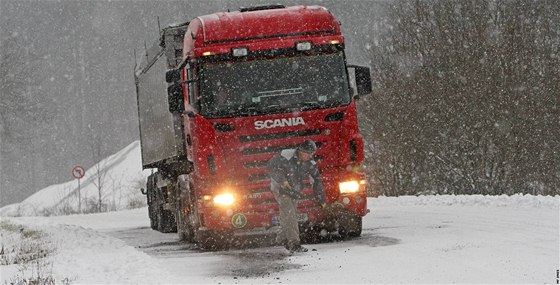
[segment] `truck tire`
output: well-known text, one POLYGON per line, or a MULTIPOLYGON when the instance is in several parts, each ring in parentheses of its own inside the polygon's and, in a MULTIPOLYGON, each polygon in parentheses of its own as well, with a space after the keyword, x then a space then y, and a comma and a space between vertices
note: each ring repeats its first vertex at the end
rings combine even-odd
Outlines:
POLYGON ((314 225, 310 226, 310 225, 305 224, 300 226, 300 239, 302 243, 309 244, 315 244, 320 242, 321 238, 320 233, 320 229, 318 225, 314 225))
POLYGON ((339 219, 339 226, 338 230, 339 234, 342 238, 347 238, 358 237, 361 235, 362 229, 362 217, 358 216, 350 215, 346 215, 340 218, 339 219))
POLYGON ((194 240, 193 238, 194 234, 192 228, 188 223, 188 217, 182 215, 178 213, 177 216, 177 232, 180 240, 188 243, 192 243, 194 240))
MULTIPOLYGON (((155 205, 149 205, 148 208, 150 221, 150 225, 151 229, 156 230, 158 229, 158 224, 157 213, 155 205)), ((150 195, 150 192, 148 192, 148 195, 150 195)))
POLYGON ((153 176, 152 183, 153 194, 152 207, 154 211, 153 215, 155 220, 156 230, 165 233, 176 232, 176 227, 174 214, 172 211, 163 209, 166 203, 164 195, 161 191, 157 186, 157 173, 155 173, 151 175, 153 176))
POLYGON ((150 175, 147 180, 147 186, 146 184, 147 193, 148 215, 149 213, 150 225, 151 229, 156 230, 158 229, 157 218, 157 214, 155 202, 156 202, 155 197, 155 185, 154 181, 155 175, 150 175))
POLYGON ((177 223, 177 230, 180 240, 182 240, 190 243, 194 242, 194 231, 192 223, 193 218, 192 216, 194 211, 193 209, 194 193, 191 192, 189 186, 186 176, 181 175, 178 179, 177 186, 178 195, 179 199, 176 217, 177 223))
POLYGON ((177 231, 174 216, 172 212, 168 210, 164 210, 162 206, 160 204, 159 209, 157 215, 157 226, 158 226, 157 230, 163 233, 168 233, 175 232, 177 231))

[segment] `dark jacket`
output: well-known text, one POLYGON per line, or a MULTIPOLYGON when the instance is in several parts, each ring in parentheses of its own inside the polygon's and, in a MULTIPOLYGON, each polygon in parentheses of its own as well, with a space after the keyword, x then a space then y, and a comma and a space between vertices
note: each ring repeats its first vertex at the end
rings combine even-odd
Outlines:
POLYGON ((301 161, 297 158, 296 149, 286 149, 274 156, 267 164, 270 178, 280 185, 283 185, 284 181, 288 181, 292 189, 282 188, 283 193, 295 199, 303 198, 302 190, 304 187, 304 180, 311 177, 310 181, 313 185, 314 196, 321 205, 325 202, 325 193, 324 188, 319 171, 314 160, 305 161, 301 161))

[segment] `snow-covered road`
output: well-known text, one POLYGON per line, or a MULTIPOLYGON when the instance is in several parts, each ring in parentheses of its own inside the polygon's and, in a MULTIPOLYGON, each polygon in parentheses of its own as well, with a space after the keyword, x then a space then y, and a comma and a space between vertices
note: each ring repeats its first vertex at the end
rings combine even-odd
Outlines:
MULTIPOLYGON (((335 236, 332 242, 307 245, 313 252, 290 255, 282 247, 241 248, 218 252, 204 252, 178 241, 176 234, 163 234, 149 229, 146 209, 94 215, 42 218, 9 218, 14 222, 36 226, 49 232, 58 245, 57 254, 53 257, 53 271, 60 279, 68 277, 80 283, 288 283, 556 283, 560 261, 559 250, 559 197, 517 196, 510 197, 454 196, 409 197, 369 199, 370 214, 365 218, 363 236, 343 242, 335 236)), ((2 284, 10 271, 3 265, 2 284)))

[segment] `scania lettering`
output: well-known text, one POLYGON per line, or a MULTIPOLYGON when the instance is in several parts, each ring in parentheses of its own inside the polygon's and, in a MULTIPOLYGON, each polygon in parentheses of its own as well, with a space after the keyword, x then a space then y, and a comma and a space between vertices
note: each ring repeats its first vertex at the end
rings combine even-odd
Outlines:
POLYGON ((356 106, 359 97, 371 92, 370 68, 347 64, 344 39, 338 21, 328 9, 318 6, 295 6, 269 5, 244 8, 239 10, 195 17, 186 23, 164 27, 152 48, 148 49, 135 73, 143 169, 152 169, 145 190, 151 227, 162 232, 177 232, 184 241, 197 243, 204 248, 220 248, 240 237, 251 238, 264 235, 274 237, 280 223, 278 205, 270 191, 270 180, 266 167, 268 160, 281 150, 296 147, 308 138, 315 141, 319 147, 315 157, 324 182, 328 206, 324 209, 312 199, 312 189, 303 189, 304 198, 298 202, 298 216, 303 241, 312 240, 325 230, 345 236, 359 236, 362 230, 362 217, 367 214, 366 181, 361 165, 364 158, 362 137, 359 133, 356 106))
POLYGON ((269 129, 273 128, 291 126, 304 125, 305 123, 303 119, 304 118, 298 117, 297 118, 279 119, 272 120, 258 121, 255 122, 255 129, 261 129, 265 128, 269 129))

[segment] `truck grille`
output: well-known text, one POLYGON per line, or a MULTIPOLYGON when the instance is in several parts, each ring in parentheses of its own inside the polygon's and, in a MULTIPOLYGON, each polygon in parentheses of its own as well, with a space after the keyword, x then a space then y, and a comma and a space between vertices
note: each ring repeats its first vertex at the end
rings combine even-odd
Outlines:
POLYGON ((265 160, 261 161, 254 161, 245 163, 244 166, 246 168, 256 168, 265 167, 267 165, 267 161, 265 160))
POLYGON ((269 179, 269 178, 268 174, 256 174, 252 175, 248 175, 250 176, 248 178, 249 182, 254 182, 263 181, 269 179))
MULTIPOLYGON (((241 166, 247 171, 245 181, 252 184, 255 183, 261 185, 270 179, 266 169, 269 159, 275 154, 285 149, 297 148, 300 142, 294 143, 291 139, 289 144, 287 139, 299 138, 303 139, 320 136, 323 131, 320 129, 309 129, 303 130, 265 134, 249 135, 244 135, 238 136, 239 142, 243 144, 249 144, 247 148, 240 150, 244 158, 241 166)), ((315 155, 315 160, 318 161, 322 159, 322 155, 315 155)), ((316 142, 317 147, 321 148, 322 142, 316 142)), ((231 147, 234 149, 238 147, 231 147)), ((255 190, 250 191, 254 192, 255 190)))
MULTIPOLYGON (((251 155, 267 153, 276 153, 282 150, 290 148, 297 148, 299 144, 291 144, 287 145, 275 146, 270 146, 258 148, 252 148, 246 149, 242 151, 242 154, 247 155, 251 155)), ((320 148, 322 144, 321 142, 316 142, 317 147, 320 148)))
POLYGON ((275 153, 288 148, 293 148, 297 147, 297 143, 296 145, 288 145, 274 146, 268 147, 270 146, 258 148, 252 148, 246 149, 242 151, 242 154, 247 155, 251 155, 267 153, 275 153))
POLYGON ((274 140, 287 138, 300 137, 316 135, 321 135, 321 129, 314 129, 310 130, 295 131, 278 133, 266 134, 246 136, 240 136, 239 138, 241 142, 249 142, 269 140, 274 140))

